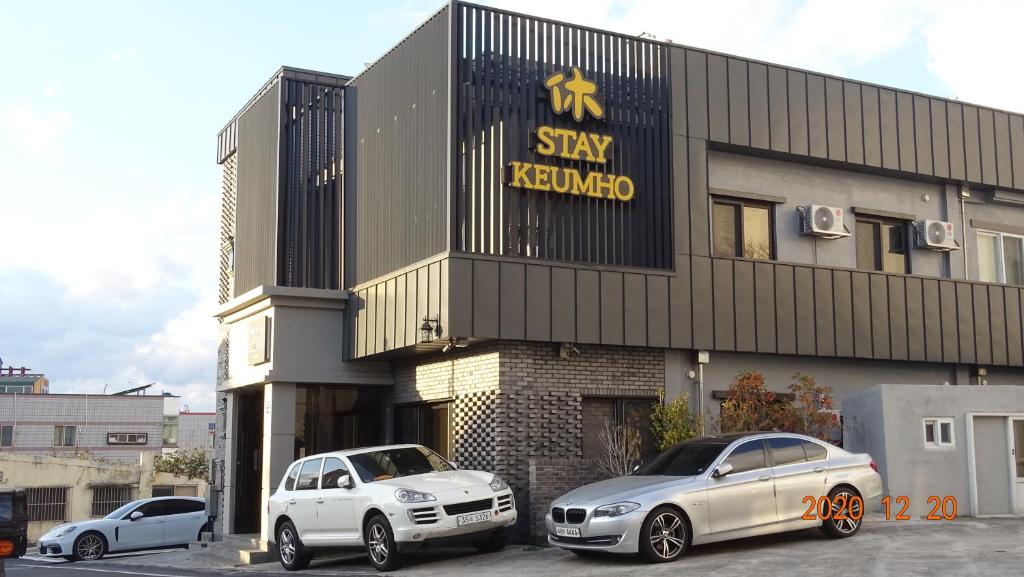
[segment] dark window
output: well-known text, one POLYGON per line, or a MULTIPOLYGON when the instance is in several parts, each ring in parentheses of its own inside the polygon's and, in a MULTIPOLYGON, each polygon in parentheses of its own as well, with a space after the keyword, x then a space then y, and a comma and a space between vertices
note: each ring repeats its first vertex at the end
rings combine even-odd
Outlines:
POLYGON ((13 444, 13 426, 9 425, 0 426, 0 447, 11 447, 13 444))
POLYGON ((651 399, 639 398, 583 397, 581 406, 583 435, 582 444, 583 458, 588 459, 600 458, 603 453, 600 436, 608 424, 615 426, 632 426, 639 432, 641 443, 641 458, 655 453, 655 445, 650 426, 650 415, 652 406, 655 401, 651 399))
POLYGON ((824 460, 827 456, 827 450, 822 446, 817 443, 809 441, 804 441, 803 444, 805 453, 808 461, 814 462, 812 461, 824 460))
POLYGON ((107 442, 108 445, 145 445, 148 441, 148 433, 108 433, 107 442))
POLYGON ((395 439, 396 443, 420 444, 426 446, 446 458, 450 458, 450 402, 395 406, 395 439))
POLYGON ((311 459, 302 464, 295 487, 296 490, 306 490, 317 489, 322 459, 311 459))
POLYGON ((174 486, 153 486, 152 491, 152 497, 168 497, 174 495, 174 486))
POLYGON ((92 487, 92 494, 91 515, 94 517, 104 517, 123 506, 134 500, 134 488, 127 485, 104 485, 92 487))
POLYGON ((124 519, 128 519, 134 512, 138 511, 142 513, 144 518, 161 517, 167 515, 169 509, 166 504, 167 500, 158 500, 145 503, 126 515, 124 519))
POLYGON ((404 447, 361 453, 349 456, 350 462, 362 481, 367 483, 401 477, 451 470, 451 465, 445 460, 434 452, 422 447, 404 447))
POLYGON ((806 456, 802 444, 802 439, 791 438, 773 438, 769 439, 769 445, 772 455, 773 462, 775 466, 781 466, 789 464, 806 462, 806 456))
POLYGON ((70 447, 75 446, 76 436, 76 426, 55 426, 54 429, 53 446, 64 447, 70 447))
POLYGON ((904 221, 877 219, 863 219, 859 218, 856 223, 855 232, 857 251, 857 265, 858 269, 899 273, 910 273, 909 262, 907 255, 908 223, 904 221))
POLYGON ((298 463, 293 465, 288 473, 287 480, 285 484, 285 490, 290 491, 295 490, 295 486, 300 466, 298 463))
POLYGON ((186 499, 172 499, 163 501, 167 515, 187 514, 206 510, 204 502, 186 499))
POLYGON ((325 459, 322 477, 321 488, 338 488, 338 482, 341 477, 349 474, 347 467, 343 463, 339 458, 329 457, 325 459))
POLYGON ((722 442, 713 442, 691 440, 677 444, 667 449, 639 467, 633 474, 639 476, 655 476, 659 475, 672 476, 689 476, 703 474, 707 469, 729 444, 722 442))
POLYGON ((740 445, 728 456, 724 462, 733 465, 733 470, 731 474, 739 473, 761 469, 766 467, 762 440, 759 439, 746 442, 740 445))
POLYGON ((721 257, 740 257, 759 260, 771 260, 774 254, 773 237, 773 205, 743 200, 714 199, 713 203, 712 216, 714 255, 721 257))

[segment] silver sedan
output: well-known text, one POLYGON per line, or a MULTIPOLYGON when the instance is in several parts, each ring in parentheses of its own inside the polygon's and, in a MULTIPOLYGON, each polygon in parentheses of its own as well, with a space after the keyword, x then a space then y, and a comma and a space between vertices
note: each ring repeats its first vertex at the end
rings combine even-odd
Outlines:
POLYGON ((818 526, 829 537, 840 538, 852 536, 860 529, 864 511, 875 509, 883 488, 875 463, 868 454, 855 454, 807 436, 785 433, 741 433, 723 436, 692 439, 669 448, 641 466, 632 475, 606 480, 581 487, 554 500, 546 516, 549 543, 583 555, 599 552, 638 554, 650 562, 668 562, 682 557, 688 546, 818 526))

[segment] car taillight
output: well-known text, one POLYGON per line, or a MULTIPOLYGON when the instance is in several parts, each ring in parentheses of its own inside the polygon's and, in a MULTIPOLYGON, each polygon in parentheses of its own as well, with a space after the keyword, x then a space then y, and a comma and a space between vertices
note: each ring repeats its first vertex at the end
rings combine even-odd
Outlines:
POLYGON ((877 473, 878 471, 877 463, 872 459, 869 464, 872 469, 877 473))

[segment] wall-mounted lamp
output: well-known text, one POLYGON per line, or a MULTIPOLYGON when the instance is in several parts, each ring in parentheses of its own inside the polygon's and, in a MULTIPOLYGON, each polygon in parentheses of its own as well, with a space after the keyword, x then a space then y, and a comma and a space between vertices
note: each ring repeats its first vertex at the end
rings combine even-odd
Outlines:
POLYGON ((439 338, 442 334, 442 329, 440 325, 439 319, 436 315, 432 317, 425 316, 420 329, 421 334, 420 343, 431 343, 435 338, 439 338))

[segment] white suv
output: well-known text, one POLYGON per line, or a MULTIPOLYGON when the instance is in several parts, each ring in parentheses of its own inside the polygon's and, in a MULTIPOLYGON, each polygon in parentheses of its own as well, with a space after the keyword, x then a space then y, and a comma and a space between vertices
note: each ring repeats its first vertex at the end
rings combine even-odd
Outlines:
POLYGON ((310 456, 293 463, 268 503, 269 521, 283 568, 297 571, 309 565, 314 547, 366 547, 371 562, 380 572, 400 568, 404 556, 428 543, 470 542, 483 552, 495 552, 505 547, 508 527, 515 523, 517 516, 512 492, 503 480, 490 473, 457 469, 437 453, 418 445, 396 445, 334 452, 310 456))

